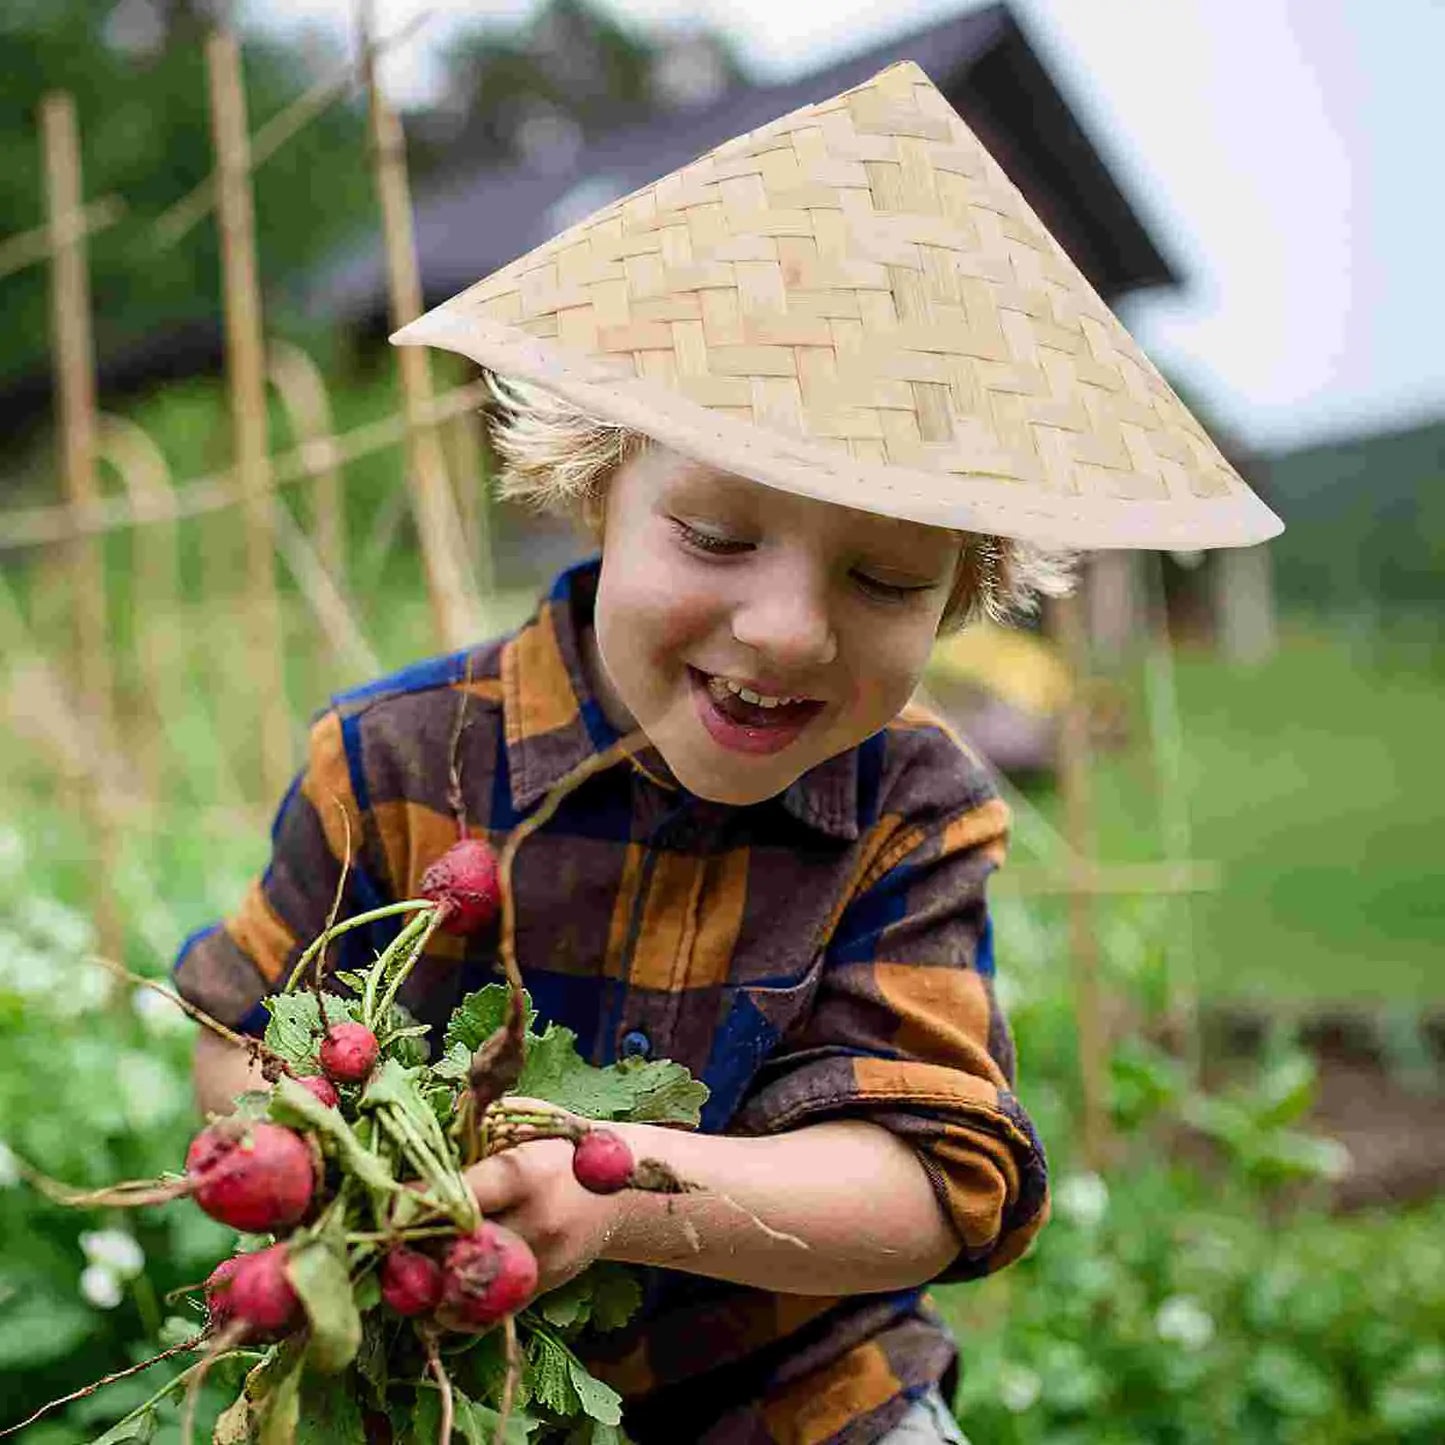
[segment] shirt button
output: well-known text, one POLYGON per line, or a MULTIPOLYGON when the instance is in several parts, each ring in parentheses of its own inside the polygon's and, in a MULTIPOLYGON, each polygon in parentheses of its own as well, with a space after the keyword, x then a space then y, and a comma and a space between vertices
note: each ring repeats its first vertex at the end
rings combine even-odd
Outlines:
POLYGON ((645 1032, 634 1029, 625 1033, 620 1040, 620 1053, 623 1058, 632 1058, 647 1059, 651 1051, 651 1041, 645 1032))

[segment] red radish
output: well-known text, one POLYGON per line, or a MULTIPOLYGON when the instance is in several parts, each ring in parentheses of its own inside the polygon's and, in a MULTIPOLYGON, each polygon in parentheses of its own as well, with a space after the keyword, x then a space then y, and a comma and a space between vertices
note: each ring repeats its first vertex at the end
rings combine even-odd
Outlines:
POLYGON ((376 1064, 379 1052, 378 1040, 372 1031, 359 1022, 342 1022, 333 1025, 327 1030, 319 1051, 321 1068, 328 1079, 337 1084, 361 1084, 368 1078, 376 1064))
POLYGON ((421 1252, 404 1247, 399 1247, 390 1251, 382 1263, 380 1277, 382 1297, 391 1308, 405 1316, 425 1314, 436 1308, 441 1299, 443 1283, 443 1270, 436 1261, 421 1252))
POLYGON ((448 1327, 462 1331, 483 1331, 519 1309, 535 1294, 538 1280, 537 1260, 527 1242, 508 1228, 486 1220, 477 1231, 454 1241, 446 1255, 440 1318, 448 1327))
POLYGON ((283 1229, 299 1221, 309 1208, 316 1184, 316 1160, 303 1136, 287 1128, 266 1122, 245 1123, 230 1118, 209 1126, 196 1136, 187 1151, 186 1170, 196 1202, 209 1216, 241 1232, 268 1233, 283 1229))
POLYGON ((466 838, 451 846, 430 865, 421 878, 420 896, 438 903, 441 909, 440 928, 452 934, 467 935, 480 931, 496 916, 500 906, 500 881, 496 856, 488 843, 481 839, 466 838))
POLYGON ((585 1189, 598 1194, 611 1194, 626 1188, 631 1181, 634 1165, 632 1153, 625 1141, 613 1131, 593 1128, 575 1146, 572 1163, 574 1176, 585 1189))
POLYGON ((227 1293, 234 1317, 248 1325, 256 1338, 283 1334, 298 1319, 300 1302, 286 1272, 287 1248, 284 1244, 276 1244, 258 1252, 237 1257, 227 1293))
POLYGON ((297 1081, 309 1092, 325 1106, 334 1108, 339 1105, 340 1097, 335 1085, 326 1076, 318 1074, 299 1077, 297 1081))
POLYGON ((235 1309, 230 1290, 231 1282, 244 1256, 233 1256, 221 1262, 206 1280, 204 1288, 209 1322, 215 1330, 224 1329, 235 1316, 235 1309))

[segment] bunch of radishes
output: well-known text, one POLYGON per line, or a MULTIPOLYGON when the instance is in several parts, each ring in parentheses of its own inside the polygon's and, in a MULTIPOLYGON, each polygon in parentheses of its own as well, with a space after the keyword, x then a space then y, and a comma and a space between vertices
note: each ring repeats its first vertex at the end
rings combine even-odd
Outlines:
MULTIPOLYGON (((450 848, 423 877, 421 897, 332 923, 302 956, 272 1017, 314 1018, 314 1031, 303 1041, 268 1029, 267 1042, 251 1042, 272 1089, 240 1099, 237 1114, 212 1120, 190 1143, 183 1177, 65 1197, 82 1205, 152 1204, 188 1195, 211 1217, 255 1240, 256 1246, 222 1261, 203 1285, 208 1322, 195 1341, 200 1375, 214 1357, 280 1345, 298 1372, 308 1365, 336 1375, 349 1369, 361 1346, 364 1319, 377 1309, 413 1330, 396 1348, 421 1357, 449 1401, 441 1343, 503 1326, 507 1333, 508 1382, 500 1408, 503 1422, 513 1400, 520 1352, 513 1320, 538 1290, 538 1263, 524 1238, 481 1215, 463 1172, 475 1159, 540 1137, 572 1140, 576 1180, 589 1190, 608 1194, 629 1186, 673 1191, 686 1187, 652 1160, 638 1167, 621 1137, 549 1102, 509 1094, 522 1069, 526 1035, 525 1003, 505 927, 500 951, 510 987, 505 1018, 464 1065, 447 1071, 404 1061, 408 1044, 421 1032, 396 1004, 397 994, 435 929, 474 934, 494 920, 505 895, 505 876, 487 843, 468 838, 450 848), (324 951, 329 939, 380 917, 411 915, 371 969, 345 976, 352 998, 320 992, 324 951)), ((273 1373, 258 1366, 237 1404, 245 1433, 287 1438, 266 1415, 273 1373)), ((443 1420, 442 1445, 452 1432, 449 1414, 443 1420)))

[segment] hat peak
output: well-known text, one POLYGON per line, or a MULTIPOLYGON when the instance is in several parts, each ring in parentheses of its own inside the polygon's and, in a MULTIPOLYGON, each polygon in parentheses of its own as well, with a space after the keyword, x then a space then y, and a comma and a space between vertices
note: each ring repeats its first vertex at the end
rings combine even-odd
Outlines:
POLYGON ((639 430, 699 459, 788 490, 919 521, 1069 545, 1199 547, 1262 540, 1281 525, 1248 489, 920 65, 902 60, 838 96, 797 109, 728 142, 599 210, 401 330, 393 341, 445 345, 491 368, 549 386, 599 417, 639 430))

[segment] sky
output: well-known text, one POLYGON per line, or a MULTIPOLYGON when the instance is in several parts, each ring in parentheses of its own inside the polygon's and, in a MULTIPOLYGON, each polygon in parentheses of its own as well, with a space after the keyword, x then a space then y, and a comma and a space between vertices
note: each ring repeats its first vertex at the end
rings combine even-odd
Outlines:
MULTIPOLYGON (((1439 141, 1445 134, 1439 59, 1445 52, 1445 0, 1025 0, 1011 0, 1031 43, 1147 228, 1186 285, 1125 300, 1120 317, 1154 360, 1196 397, 1210 424, 1244 447, 1272 451, 1445 417, 1445 186, 1440 185, 1439 141)), ((790 78, 977 6, 975 0, 598 0, 597 4, 638 27, 702 21, 730 34, 749 72, 760 80, 790 78)), ((387 90, 400 104, 424 100, 439 83, 435 55, 450 32, 478 21, 516 22, 535 8, 534 0, 374 0, 378 32, 389 33, 425 11, 432 17, 384 67, 387 90)), ((288 35, 313 26, 345 36, 351 23, 351 0, 248 0, 243 9, 258 23, 288 35)))

